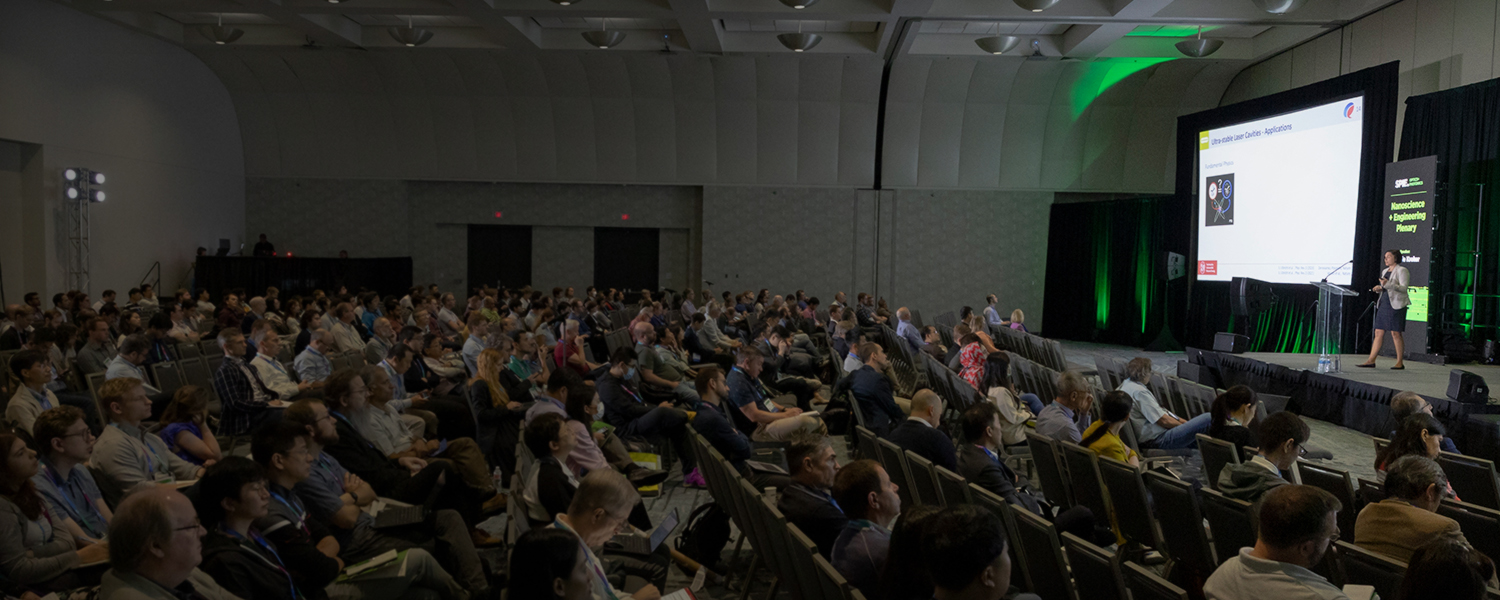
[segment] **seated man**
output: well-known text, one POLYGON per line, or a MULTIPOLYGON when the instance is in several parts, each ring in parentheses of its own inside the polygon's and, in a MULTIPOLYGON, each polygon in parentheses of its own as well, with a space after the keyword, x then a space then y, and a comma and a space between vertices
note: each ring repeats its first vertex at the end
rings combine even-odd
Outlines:
POLYGON ((693 321, 694 331, 698 337, 699 346, 703 349, 709 351, 729 353, 741 346, 742 342, 730 338, 721 331, 718 324, 723 311, 715 305, 710 307, 705 319, 700 322, 696 315, 693 321))
POLYGON ((23 431, 31 431, 37 418, 42 412, 62 405, 57 396, 45 385, 53 380, 54 374, 49 357, 40 351, 24 350, 10 357, 9 368, 20 384, 5 409, 6 421, 23 431))
POLYGON ((107 366, 105 373, 105 380, 129 377, 141 380, 154 405, 153 414, 159 414, 170 399, 158 389, 149 384, 145 369, 153 344, 144 334, 134 334, 125 337, 120 346, 120 350, 107 366))
POLYGON ((363 352, 366 363, 373 364, 378 363, 386 357, 390 350, 396 343, 396 332, 388 318, 382 316, 374 319, 370 327, 372 336, 367 342, 363 352))
POLYGON ((1166 410, 1147 387, 1154 373, 1150 359, 1138 356, 1126 365, 1127 380, 1120 385, 1119 390, 1130 394, 1134 401, 1130 420, 1139 433, 1139 444, 1143 449, 1150 448, 1168 450, 1196 448, 1196 434, 1207 433, 1213 415, 1206 412, 1189 420, 1184 420, 1166 410))
POLYGON ((546 413, 558 414, 567 420, 566 426, 574 430, 576 445, 564 463, 578 478, 597 468, 613 468, 627 476, 633 484, 642 487, 658 484, 667 478, 668 471, 644 468, 634 462, 627 447, 613 431, 589 431, 595 416, 601 412, 596 406, 600 401, 594 388, 581 385, 572 385, 568 375, 560 371, 553 371, 547 381, 546 389, 525 413, 525 421, 529 422, 546 413))
POLYGON ((1082 440, 1082 431, 1092 424, 1093 419, 1090 410, 1094 399, 1091 387, 1083 375, 1076 371, 1069 370, 1059 374, 1057 381, 1057 396, 1054 402, 1045 407, 1036 416, 1036 432, 1055 440, 1065 441, 1077 444, 1082 440))
POLYGON ((267 388, 256 371, 241 358, 246 352, 245 336, 237 329, 226 328, 219 333, 217 341, 225 353, 223 361, 213 377, 214 389, 222 404, 220 435, 243 435, 251 432, 260 424, 273 418, 283 408, 273 408, 271 402, 279 399, 278 394, 267 388))
POLYGON ((980 402, 966 410, 961 418, 964 438, 970 442, 959 451, 957 472, 969 482, 977 485, 999 496, 1013 506, 1027 510, 1038 515, 1045 515, 1038 501, 1028 489, 1029 483, 1025 478, 1017 474, 1001 459, 1002 439, 1002 425, 999 409, 991 402, 980 402))
POLYGON ((688 328, 684 333, 683 342, 684 347, 698 354, 701 361, 715 363, 726 369, 733 364, 732 347, 727 344, 723 347, 706 345, 703 341, 706 337, 712 335, 704 330, 712 327, 704 312, 699 311, 692 316, 688 328))
POLYGON ((331 332, 321 329, 311 330, 308 346, 295 358, 293 365, 298 374, 300 381, 308 383, 315 389, 321 388, 326 380, 332 373, 332 363, 325 353, 331 351, 334 345, 334 338, 331 332))
POLYGON ((84 322, 82 330, 87 340, 83 347, 78 350, 76 358, 80 374, 85 375, 106 371, 110 363, 117 353, 108 323, 102 317, 92 317, 84 322))
POLYGON ((203 469, 178 457, 160 437, 143 429, 140 423, 150 416, 151 404, 140 381, 132 377, 107 381, 99 391, 99 403, 111 425, 104 428, 91 453, 90 464, 104 472, 120 489, 128 491, 143 483, 156 483, 172 485, 177 482, 194 480, 201 476, 203 469))
POLYGON ((36 419, 33 438, 39 451, 39 468, 32 480, 50 515, 54 526, 60 526, 70 532, 80 547, 105 539, 112 514, 87 466, 95 441, 79 409, 69 406, 60 406, 42 412, 36 419))
POLYGON ((631 330, 636 343, 635 348, 639 386, 643 390, 657 390, 672 397, 674 402, 680 403, 696 400, 698 396, 690 383, 686 381, 683 373, 662 359, 655 350, 657 337, 656 328, 645 322, 636 324, 631 330))
POLYGON ((746 462, 751 456, 752 445, 749 438, 731 422, 728 411, 733 409, 726 406, 730 392, 723 372, 717 366, 707 366, 700 369, 695 387, 701 398, 684 406, 697 413, 691 425, 744 476, 759 489, 770 487, 782 488, 790 481, 786 476, 751 469, 746 462))
POLYGON ((945 362, 948 349, 942 343, 941 335, 935 326, 928 326, 922 329, 922 337, 924 344, 922 351, 926 353, 941 363, 945 362))
POLYGON ((485 340, 490 326, 488 321, 483 315, 476 313, 469 316, 467 327, 469 335, 463 345, 461 353, 465 364, 471 377, 477 376, 478 372, 477 360, 480 353, 487 347, 485 340))
MULTIPOLYGON (((1403 391, 1392 396, 1390 403, 1391 416, 1396 424, 1404 422, 1406 418, 1419 412, 1430 415, 1434 414, 1434 407, 1417 393, 1409 391, 1403 391)), ((1440 445, 1440 451, 1460 454, 1451 437, 1443 436, 1440 445)), ((1395 439, 1396 431, 1392 430, 1387 439, 1395 439)))
POLYGON ((737 408, 731 413, 738 428, 757 441, 786 441, 800 432, 824 434, 826 429, 820 419, 813 416, 803 415, 800 408, 783 408, 774 402, 759 378, 764 362, 761 352, 754 347, 745 347, 739 351, 736 365, 727 377, 730 403, 737 408))
POLYGON ((224 590, 208 574, 196 569, 201 560, 201 537, 206 533, 191 502, 179 492, 164 488, 152 488, 133 493, 122 501, 110 526, 109 563, 111 568, 103 576, 98 597, 125 600, 188 598, 199 600, 240 600, 224 590))
POLYGON ((306 395, 317 395, 313 383, 294 381, 286 368, 277 358, 282 346, 280 338, 273 332, 262 334, 260 339, 256 340, 257 356, 249 362, 266 388, 276 393, 280 399, 289 400, 306 395))
POLYGON ((1367 505, 1358 515, 1354 535, 1354 543, 1368 550, 1407 562, 1416 549, 1430 542, 1442 539, 1456 541, 1469 546, 1456 520, 1435 513, 1447 494, 1448 478, 1435 461, 1419 455, 1406 455, 1387 466, 1384 487, 1387 499, 1367 505))
POLYGON ((849 583, 868 597, 878 597, 881 574, 885 567, 890 540, 890 526, 902 510, 897 485, 892 483, 883 467, 873 460, 865 459, 852 462, 838 471, 832 495, 850 519, 835 541, 829 561, 849 583))
POLYGON ((342 353, 353 352, 361 352, 366 345, 355 326, 355 317, 352 305, 347 302, 340 302, 330 313, 333 318, 329 328, 333 333, 335 342, 334 346, 337 351, 342 353))
POLYGON ((1202 589, 1207 600, 1348 600, 1342 590, 1310 569, 1321 562, 1329 547, 1339 534, 1335 515, 1343 507, 1335 497, 1322 489, 1303 485, 1283 485, 1273 489, 1265 495, 1258 509, 1258 535, 1254 548, 1242 548, 1239 554, 1222 563, 1207 580, 1202 589))
POLYGON ((907 307, 902 307, 897 310, 898 325, 896 331, 897 335, 903 339, 908 345, 913 354, 923 351, 927 345, 919 331, 911 322, 912 317, 910 311, 907 307))
POLYGON ((1012 568, 1004 525, 996 514, 975 505, 958 505, 935 515, 925 529, 926 533, 920 540, 921 567, 925 568, 933 587, 933 597, 937 600, 999 600, 1006 597, 1015 600, 1040 600, 1034 593, 1009 596, 1012 568))
POLYGON ((392 395, 389 404, 400 420, 410 428, 414 436, 443 439, 474 438, 476 434, 473 416, 465 399, 451 396, 434 397, 431 391, 410 392, 407 388, 405 376, 421 359, 416 350, 405 344, 398 344, 392 348, 382 360, 373 362, 388 378, 392 395))
POLYGON ((804 350, 793 345, 793 335, 784 327, 767 325, 764 336, 753 348, 758 350, 763 358, 763 368, 758 378, 770 389, 795 395, 798 407, 805 411, 811 411, 813 402, 825 402, 818 396, 823 383, 815 378, 816 372, 814 365, 818 359, 804 350))
MULTIPOLYGON (((264 426, 257 431, 252 446, 252 455, 265 471, 267 490, 271 499, 265 516, 254 521, 254 527, 273 544, 294 574, 331 569, 337 573, 346 563, 340 556, 344 549, 323 515, 317 514, 292 490, 312 476, 316 469, 310 449, 310 434, 307 427, 284 420, 264 426)), ((413 585, 448 597, 461 598, 467 593, 426 549, 410 546, 404 575, 352 581, 336 585, 358 587, 365 597, 403 593, 413 585)))
POLYGON ((1310 435, 1309 427, 1294 413, 1284 411, 1270 415, 1259 424, 1259 437, 1262 447, 1257 455, 1247 462, 1225 466, 1219 474, 1216 487, 1225 496, 1254 503, 1272 489, 1289 483, 1282 475, 1293 467, 1310 435))
POLYGON ((905 450, 909 450, 933 463, 955 472, 959 470, 955 448, 948 435, 939 429, 944 402, 936 393, 929 389, 921 389, 913 396, 911 406, 911 416, 894 428, 885 438, 905 450))
MULTIPOLYGON (((339 427, 324 402, 318 399, 302 399, 289 406, 283 421, 307 430, 307 444, 312 463, 308 477, 292 488, 307 509, 307 514, 328 526, 339 545, 339 554, 348 564, 364 560, 386 551, 420 547, 439 557, 470 590, 481 590, 489 586, 473 543, 475 538, 458 511, 433 506, 427 521, 407 526, 377 530, 374 526, 375 519, 362 509, 377 500, 377 491, 365 479, 346 470, 340 461, 326 452, 329 447, 340 443, 339 427)), ((428 479, 419 472, 424 481, 433 481, 440 486, 445 478, 439 477, 428 479)))
POLYGON ((596 552, 622 528, 634 507, 640 502, 640 495, 625 478, 612 470, 602 469, 591 472, 581 480, 566 513, 555 515, 551 527, 577 535, 588 581, 586 598, 613 598, 637 600, 658 600, 662 596, 655 585, 649 583, 629 593, 615 587, 606 575, 608 570, 596 552))
POLYGON ((778 507, 789 523, 797 525, 818 547, 821 554, 827 557, 831 555, 835 541, 849 520, 831 493, 839 468, 835 453, 827 436, 803 435, 793 439, 787 449, 786 456, 792 481, 779 496, 778 507))
POLYGON ((879 345, 872 342, 863 342, 853 354, 858 355, 863 365, 848 375, 848 385, 865 418, 867 427, 878 436, 885 437, 894 423, 898 422, 906 417, 906 413, 896 402, 891 382, 882 371, 886 365, 885 353, 879 345))
POLYGON ((617 428, 617 434, 624 438, 661 436, 671 440, 680 460, 685 485, 707 485, 697 470, 687 438, 688 419, 685 412, 673 407, 671 402, 662 402, 656 405, 648 404, 633 387, 633 373, 636 369, 636 355, 628 348, 620 348, 612 355, 609 369, 596 380, 598 393, 605 406, 604 421, 617 428))

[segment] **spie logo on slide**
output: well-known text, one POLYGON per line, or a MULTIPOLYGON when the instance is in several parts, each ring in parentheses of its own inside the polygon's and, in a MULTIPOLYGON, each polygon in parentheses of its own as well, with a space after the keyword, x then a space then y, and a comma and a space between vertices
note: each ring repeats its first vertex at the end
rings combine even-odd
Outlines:
POLYGON ((1206 193, 1204 215, 1206 227, 1234 225, 1234 208, 1236 191, 1234 184, 1234 174, 1225 174, 1207 178, 1205 185, 1206 193))
POLYGON ((1352 118, 1356 112, 1356 105, 1352 102, 1347 103, 1343 109, 1343 113, 1345 118, 1352 118))
POLYGON ((1198 263, 1198 275, 1217 275, 1217 260, 1200 260, 1198 263))

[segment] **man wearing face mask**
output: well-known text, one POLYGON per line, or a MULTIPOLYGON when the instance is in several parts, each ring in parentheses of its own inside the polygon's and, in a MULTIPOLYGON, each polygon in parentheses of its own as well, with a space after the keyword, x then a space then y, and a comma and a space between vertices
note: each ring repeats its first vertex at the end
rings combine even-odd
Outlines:
POLYGON ((687 416, 685 412, 673 407, 671 402, 648 403, 633 384, 636 374, 636 354, 629 348, 620 348, 612 355, 608 370, 596 380, 596 388, 605 406, 604 420, 617 428, 617 434, 623 437, 648 437, 660 435, 669 438, 673 443, 681 460, 685 485, 707 484, 696 471, 692 452, 687 442, 687 416))

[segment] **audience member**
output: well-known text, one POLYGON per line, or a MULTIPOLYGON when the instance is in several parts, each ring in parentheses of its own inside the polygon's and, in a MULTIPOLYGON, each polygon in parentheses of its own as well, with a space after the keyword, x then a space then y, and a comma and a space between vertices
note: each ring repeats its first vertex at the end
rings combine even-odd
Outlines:
POLYGON ((264 471, 261 466, 244 457, 233 456, 209 468, 197 487, 196 509, 209 534, 202 540, 202 569, 227 591, 244 598, 288 600, 328 598, 323 589, 338 575, 337 563, 321 569, 305 560, 295 563, 285 561, 277 545, 263 536, 254 523, 268 516, 270 500, 264 471))
POLYGON ((86 343, 77 351, 76 360, 81 375, 87 375, 106 371, 117 353, 110 331, 108 323, 101 317, 93 317, 83 322, 83 328, 86 338, 86 343))
MULTIPOLYGON (((921 544, 921 555, 934 589, 934 600, 998 600, 1009 596, 1012 566, 1004 527, 997 515, 975 505, 965 504, 948 509, 934 517, 926 527, 921 544)), ((1034 594, 1018 594, 1013 600, 1039 600, 1034 594)))
POLYGON ((1445 600, 1481 600, 1486 597, 1488 584, 1495 576, 1495 567, 1492 560, 1468 544, 1451 540, 1437 540, 1418 548, 1412 555, 1408 563, 1397 598, 1441 598, 1445 600))
POLYGON ((241 435, 249 433, 256 427, 280 412, 281 407, 271 404, 280 398, 277 393, 267 388, 257 372, 241 358, 246 353, 246 341, 242 333, 235 329, 224 329, 218 334, 217 342, 224 351, 223 361, 213 377, 214 389, 221 403, 221 433, 228 435, 241 435))
POLYGON ((237 600, 236 596, 224 590, 207 574, 197 569, 201 561, 202 539, 205 532, 190 501, 180 493, 166 488, 147 488, 130 495, 122 501, 110 526, 109 570, 103 576, 99 597, 114 600, 165 600, 185 598, 196 600, 237 600))
POLYGON ((1261 501, 1258 511, 1258 532, 1255 547, 1241 549, 1239 554, 1222 563, 1206 581, 1202 591, 1208 600, 1261 600, 1267 598, 1282 600, 1348 600, 1342 590, 1310 569, 1320 563, 1331 544, 1339 535, 1336 516, 1342 505, 1333 495, 1316 487, 1301 485, 1283 485, 1270 490, 1261 501))
POLYGON ((760 350, 754 347, 745 347, 738 352, 736 365, 727 376, 728 400, 736 407, 730 416, 740 431, 761 442, 785 441, 802 432, 815 433, 827 432, 821 420, 811 415, 804 415, 801 408, 783 408, 773 399, 760 378, 766 361, 760 350))
MULTIPOLYGON (((100 469, 120 489, 129 490, 141 484, 152 483, 172 485, 176 482, 196 480, 202 473, 202 468, 177 456, 160 437, 145 430, 140 423, 150 416, 151 405, 139 380, 131 378, 122 378, 106 382, 99 391, 99 403, 109 422, 93 448, 90 461, 92 467, 100 469)), ((205 465, 214 463, 210 459, 205 465)))
POLYGON ((574 535, 588 565, 590 598, 629 598, 633 600, 657 600, 662 596, 657 588, 649 583, 640 588, 628 593, 615 587, 606 576, 607 570, 594 551, 620 531, 640 497, 632 485, 621 475, 611 470, 600 469, 592 472, 581 480, 566 513, 555 516, 551 527, 574 535))
POLYGON ((518 398, 529 401, 529 397, 523 396, 519 381, 512 372, 503 368, 506 360, 505 352, 498 348, 490 348, 482 351, 477 360, 478 371, 469 384, 469 404, 476 427, 476 440, 482 453, 499 467, 507 483, 515 469, 515 447, 520 438, 520 425, 527 415, 527 407, 513 398, 518 398))
POLYGON ((1236 452, 1247 446, 1253 447, 1258 446, 1254 435, 1247 425, 1255 418, 1258 405, 1255 391, 1245 385, 1235 385, 1217 396, 1210 407, 1211 418, 1208 435, 1213 438, 1234 444, 1236 452))
POLYGON ((929 389, 923 389, 914 394, 911 403, 911 415, 891 431, 885 438, 905 450, 909 450, 933 463, 953 471, 958 471, 957 455, 953 443, 946 433, 938 429, 945 404, 937 394, 929 389))
POLYGON ((1389 464, 1384 482, 1385 499, 1377 503, 1368 504, 1359 513, 1355 524, 1354 543, 1371 551, 1407 562, 1417 548, 1436 540, 1449 540, 1468 544, 1457 522, 1450 518, 1435 513, 1447 494, 1448 477, 1435 461, 1419 455, 1406 455, 1389 464))
POLYGON ((778 498, 778 508, 790 523, 797 525, 818 547, 821 554, 830 557, 834 544, 849 519, 831 493, 839 468, 835 453, 827 436, 807 434, 793 438, 785 451, 791 479, 778 498))
POLYGON ((692 388, 692 384, 686 380, 684 373, 661 359, 655 348, 657 337, 656 328, 648 323, 638 323, 631 329, 635 344, 634 349, 637 361, 638 387, 643 391, 651 390, 660 392, 671 397, 674 403, 681 403, 696 400, 698 395, 692 388))
POLYGON ((23 431, 31 431, 38 415, 45 411, 62 405, 57 396, 45 385, 53 380, 53 371, 48 357, 42 351, 24 350, 10 357, 10 368, 20 384, 6 407, 5 416, 7 421, 23 431))
POLYGON ((1129 394, 1117 390, 1106 394, 1101 402, 1101 420, 1094 422, 1084 433, 1079 445, 1090 449, 1100 456, 1117 460, 1138 467, 1139 457, 1134 450, 1128 447, 1120 437, 1120 432, 1130 421, 1134 412, 1134 401, 1129 394))
POLYGON ((671 402, 662 402, 656 405, 648 404, 633 387, 636 368, 636 355, 628 348, 620 348, 612 355, 609 369, 597 378, 597 389, 605 407, 604 421, 617 428, 617 434, 625 438, 661 436, 670 439, 677 451, 685 484, 699 486, 707 485, 696 468, 687 438, 688 419, 685 412, 672 406, 671 402))
POLYGON ((58 591, 92 583, 89 579, 98 577, 98 572, 73 571, 81 565, 105 560, 108 552, 107 543, 89 543, 74 538, 67 528, 53 522, 53 517, 45 513, 45 503, 33 480, 38 474, 37 453, 29 448, 22 439, 11 433, 0 433, 0 447, 5 453, 5 460, 0 469, 0 573, 9 583, 40 591, 58 591))
POLYGON ((866 459, 852 462, 838 471, 831 494, 850 519, 835 541, 829 561, 849 583, 868 597, 877 597, 880 575, 886 564, 890 534, 889 525, 902 510, 897 485, 891 482, 884 468, 877 462, 866 459))
MULTIPOLYGON (((1417 393, 1409 391, 1402 391, 1391 397, 1390 408, 1392 419, 1398 426, 1413 414, 1422 413, 1433 415, 1434 406, 1417 393)), ((1440 443, 1441 452, 1460 453, 1451 438, 1443 437, 1440 443)), ((1393 440, 1397 435, 1397 431, 1393 429, 1387 437, 1393 440)))
POLYGON ((1434 417, 1426 413, 1418 412, 1407 417, 1400 425, 1396 434, 1384 451, 1377 454, 1375 464, 1379 476, 1383 478, 1388 466, 1403 456, 1416 455, 1436 460, 1440 453, 1441 443, 1446 436, 1446 428, 1434 417))
POLYGON ((911 322, 912 317, 910 310, 906 307, 902 307, 897 310, 898 325, 896 331, 897 335, 907 342, 910 348, 912 353, 923 351, 926 347, 926 343, 923 339, 917 328, 911 322))
POLYGON ((333 317, 333 321, 329 326, 334 338, 336 352, 346 353, 351 352, 362 352, 365 344, 354 324, 356 319, 352 307, 347 301, 337 305, 330 313, 333 317))
POLYGON ((488 334, 489 322, 480 315, 470 315, 468 326, 469 334, 462 347, 462 357, 470 375, 476 374, 478 367, 477 362, 479 354, 487 347, 484 340, 488 334))
POLYGON ((529 531, 518 538, 510 555, 508 593, 508 598, 532 598, 544 600, 588 600, 591 596, 593 578, 597 576, 589 570, 590 564, 576 536, 568 532, 556 529, 544 528, 529 531))
POLYGON ((332 373, 332 362, 326 355, 335 345, 333 334, 327 330, 314 329, 310 326, 303 330, 309 334, 309 339, 304 349, 296 356, 293 365, 298 374, 299 381, 310 384, 313 389, 322 387, 325 381, 332 373))
POLYGON ((211 460, 221 460, 223 456, 219 443, 208 423, 208 398, 206 390, 194 385, 186 385, 176 390, 171 404, 163 411, 158 436, 167 443, 172 452, 186 461, 200 466, 211 460))
POLYGON ((1041 403, 1035 394, 1019 392, 1009 378, 1010 360, 1008 353, 995 352, 988 355, 983 364, 982 378, 977 388, 988 400, 999 408, 1002 421, 1005 425, 1003 440, 1006 446, 1025 443, 1025 432, 1027 425, 1042 409, 1041 403))
POLYGON ((732 424, 728 411, 734 409, 724 406, 730 397, 730 392, 724 373, 716 366, 706 366, 700 370, 695 386, 700 398, 687 404, 685 408, 697 413, 691 425, 715 449, 758 489, 769 487, 783 488, 789 483, 789 479, 781 475, 751 468, 747 461, 751 457, 752 443, 745 433, 732 424))
POLYGON ((990 325, 997 327, 1005 326, 1007 324, 1004 319, 1000 316, 997 306, 998 300, 996 295, 991 294, 986 296, 986 306, 983 312, 986 322, 990 325))
POLYGON ((997 495, 1013 506, 1024 509, 1039 515, 1045 514, 1038 500, 1030 490, 1028 480, 1015 473, 1001 458, 1003 426, 998 409, 991 403, 976 403, 963 413, 961 426, 964 438, 970 442, 962 446, 957 459, 959 468, 954 471, 963 476, 967 482, 977 485, 997 495))
POLYGON ((942 512, 942 507, 924 504, 907 508, 898 516, 891 530, 886 564, 879 577, 879 588, 883 593, 883 600, 932 600, 933 588, 923 563, 921 543, 924 535, 935 516, 942 512))
POLYGON ((1059 374, 1056 382, 1057 396, 1052 403, 1042 408, 1036 417, 1036 432, 1053 439, 1078 444, 1082 438, 1082 430, 1088 428, 1093 422, 1091 411, 1094 399, 1092 388, 1082 374, 1077 371, 1069 370, 1059 374))
POLYGON ((299 382, 294 380, 286 367, 279 361, 278 356, 282 347, 282 343, 278 335, 273 332, 262 335, 256 342, 257 355, 249 362, 266 389, 276 393, 280 400, 290 401, 309 393, 317 393, 312 382, 299 382))
POLYGON ((87 466, 95 441, 81 411, 72 406, 61 406, 42 412, 36 420, 33 438, 40 451, 40 467, 32 482, 45 504, 54 527, 66 528, 80 546, 96 543, 105 539, 112 514, 87 466))
POLYGON ((1289 483, 1283 474, 1289 472, 1303 451, 1303 447, 1310 437, 1310 430, 1300 417, 1293 413, 1284 411, 1268 416, 1259 426, 1260 451, 1250 460, 1237 464, 1227 465, 1221 470, 1215 487, 1226 496, 1253 503, 1257 501, 1273 488, 1289 483))
POLYGON ((1172 449, 1196 448, 1196 434, 1207 433, 1212 417, 1208 412, 1185 421, 1162 407, 1153 393, 1146 387, 1150 382, 1154 373, 1150 359, 1138 356, 1126 365, 1127 380, 1118 389, 1128 394, 1135 400, 1130 418, 1139 436, 1138 444, 1143 448, 1172 449))
POLYGON ((911 411, 909 400, 902 407, 895 397, 890 379, 881 372, 886 366, 887 360, 883 349, 874 342, 863 342, 855 351, 863 365, 848 374, 847 384, 865 417, 867 427, 879 437, 885 437, 889 432, 892 424, 905 418, 911 411))
POLYGON ((825 402, 820 396, 822 382, 816 378, 816 364, 822 360, 816 353, 816 349, 809 349, 811 342, 806 336, 802 336, 806 347, 796 345, 793 334, 785 327, 768 323, 763 336, 753 348, 759 351, 762 357, 763 367, 758 377, 767 389, 794 395, 798 408, 810 413, 812 402, 825 402))
POLYGON ((522 476, 521 498, 533 527, 541 527, 551 522, 554 515, 565 513, 579 484, 572 471, 563 465, 577 443, 572 430, 565 426, 565 417, 554 413, 547 413, 527 422, 524 439, 526 447, 535 458, 522 476))
POLYGON ((565 376, 555 375, 552 383, 563 387, 548 392, 554 394, 567 393, 564 409, 567 419, 566 426, 573 430, 577 444, 566 463, 578 478, 596 469, 613 468, 625 475, 635 486, 642 487, 660 484, 669 474, 666 470, 644 468, 635 463, 624 443, 614 431, 607 429, 594 430, 594 425, 603 412, 602 402, 594 388, 586 386, 569 386, 565 376))

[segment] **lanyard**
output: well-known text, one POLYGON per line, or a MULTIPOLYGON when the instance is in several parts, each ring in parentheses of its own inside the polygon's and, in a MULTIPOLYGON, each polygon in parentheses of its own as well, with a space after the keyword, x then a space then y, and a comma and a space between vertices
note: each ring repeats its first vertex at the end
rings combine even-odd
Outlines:
POLYGON ((999 458, 997 456, 993 451, 988 448, 984 446, 976 445, 976 447, 982 450, 992 461, 999 462, 999 458))
POLYGON ((367 446, 373 449, 375 446, 368 439, 364 439, 362 434, 359 434, 350 420, 339 412, 330 411, 330 415, 334 416, 344 423, 352 430, 363 439, 367 446))
POLYGON ((269 494, 277 500, 289 508, 297 517, 297 523, 304 533, 310 535, 310 531, 306 525, 306 512, 300 505, 300 501, 295 502, 289 501, 278 493, 273 491, 269 494))
MULTIPOLYGON (((68 506, 70 516, 74 516, 76 521, 92 535, 99 537, 100 533, 92 524, 93 519, 85 519, 85 515, 74 503, 69 492, 71 488, 70 480, 64 480, 50 465, 44 464, 43 468, 48 477, 59 490, 59 494, 68 506)), ((85 502, 97 516, 97 508, 92 505, 92 499, 88 496, 87 492, 80 489, 80 493, 84 496, 85 502)))
POLYGON ((257 358, 267 363, 281 373, 285 374, 285 370, 283 366, 278 362, 269 358, 266 358, 265 355, 258 355, 257 358))
POLYGON ((842 509, 833 497, 829 494, 821 492, 816 493, 810 488, 804 485, 792 485, 792 489, 798 490, 817 499, 826 501, 842 513, 842 509))
MULTIPOLYGON (((303 597, 298 591, 291 575, 276 551, 266 540, 252 530, 248 540, 232 529, 226 529, 221 526, 220 531, 224 534, 242 541, 252 541, 266 551, 275 559, 275 563, 271 565, 287 578, 291 594, 291 598, 295 599, 303 597)), ((256 553, 259 558, 270 564, 263 555, 256 553)))
MULTIPOLYGON (((156 452, 149 443, 147 443, 142 439, 137 439, 135 440, 139 442, 145 447, 147 451, 146 459, 148 463, 148 473, 154 474, 156 473, 155 468, 156 463, 152 458, 160 459, 156 452)), ((112 426, 123 433, 125 433, 118 423, 111 423, 112 426)))
POLYGON ((40 393, 35 390, 27 389, 29 390, 44 410, 49 410, 53 407, 45 392, 40 393))

